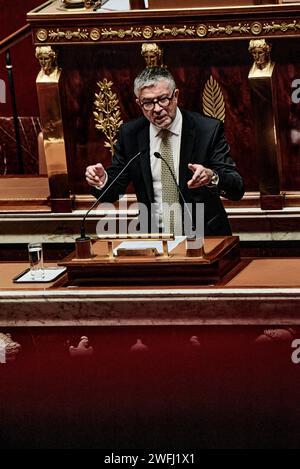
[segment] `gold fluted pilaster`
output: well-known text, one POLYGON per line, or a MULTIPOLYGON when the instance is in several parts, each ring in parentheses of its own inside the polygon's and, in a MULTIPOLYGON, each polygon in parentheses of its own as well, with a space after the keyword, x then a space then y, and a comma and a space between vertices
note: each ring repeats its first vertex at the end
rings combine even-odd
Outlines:
POLYGON ((48 176, 49 180, 51 207, 53 212, 68 212, 72 211, 68 178, 67 160, 62 120, 60 97, 60 91, 61 71, 57 65, 57 53, 49 46, 36 47, 36 56, 40 62, 41 68, 36 80, 38 98, 41 124, 43 135, 45 156, 48 176))
POLYGON ((270 53, 272 47, 264 39, 250 40, 249 50, 254 60, 254 62, 248 76, 249 83, 251 90, 251 98, 254 117, 253 125, 255 130, 256 140, 256 150, 258 157, 258 165, 257 172, 259 180, 260 197, 262 209, 283 209, 283 198, 280 192, 280 185, 282 168, 281 155, 278 134, 277 103, 275 84, 275 63, 271 61, 270 53))

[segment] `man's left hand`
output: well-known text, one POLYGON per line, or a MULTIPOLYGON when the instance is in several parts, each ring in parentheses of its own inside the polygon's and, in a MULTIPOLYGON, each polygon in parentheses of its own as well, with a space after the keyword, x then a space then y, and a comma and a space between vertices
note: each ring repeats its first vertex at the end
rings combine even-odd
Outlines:
POLYGON ((202 186, 209 185, 211 182, 213 175, 214 174, 212 170, 203 166, 199 164, 190 164, 192 163, 188 164, 188 168, 193 172, 193 176, 192 177, 187 183, 188 187, 191 189, 197 188, 202 186))

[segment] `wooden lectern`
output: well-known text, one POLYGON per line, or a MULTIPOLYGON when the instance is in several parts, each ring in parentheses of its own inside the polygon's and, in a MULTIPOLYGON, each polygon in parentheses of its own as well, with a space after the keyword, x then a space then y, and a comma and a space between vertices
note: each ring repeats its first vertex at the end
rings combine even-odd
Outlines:
MULTIPOLYGON (((206 237, 204 243, 204 255, 193 257, 187 255, 185 240, 181 242, 172 252, 158 255, 121 255, 112 257, 109 252, 107 239, 97 240, 93 245, 94 256, 89 259, 77 259, 73 252, 58 264, 67 268, 68 286, 86 285, 91 286, 165 285, 215 285, 240 262, 239 238, 234 236, 226 237, 206 237)), ((117 238, 116 244, 120 242, 117 238)))

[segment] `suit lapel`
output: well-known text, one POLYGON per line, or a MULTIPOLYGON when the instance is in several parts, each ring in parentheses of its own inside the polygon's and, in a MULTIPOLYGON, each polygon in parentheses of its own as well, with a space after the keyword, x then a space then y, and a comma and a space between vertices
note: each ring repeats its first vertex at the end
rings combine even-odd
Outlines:
POLYGON ((188 163, 192 163, 192 154, 196 132, 195 131, 194 124, 192 120, 185 111, 182 111, 183 120, 182 124, 182 128, 181 147, 180 152, 179 175, 179 185, 182 191, 186 184, 187 175, 188 171, 188 163))
POLYGON ((145 185, 148 197, 150 202, 153 202, 154 198, 153 188, 152 175, 150 161, 150 152, 149 129, 149 123, 139 132, 137 137, 138 139, 138 145, 139 151, 142 151, 143 153, 139 159, 141 169, 141 173, 144 180, 145 185))

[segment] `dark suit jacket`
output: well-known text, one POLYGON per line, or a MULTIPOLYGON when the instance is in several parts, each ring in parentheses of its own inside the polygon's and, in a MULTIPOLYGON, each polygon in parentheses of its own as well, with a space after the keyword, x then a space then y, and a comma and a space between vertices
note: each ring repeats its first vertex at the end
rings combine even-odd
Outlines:
MULTIPOLYGON (((183 120, 179 173, 179 185, 186 201, 190 203, 204 203, 204 209, 205 235, 230 235, 231 231, 227 216, 220 199, 220 195, 232 200, 239 200, 243 195, 244 191, 242 178, 237 171, 229 153, 229 146, 225 140, 223 123, 216 119, 204 117, 197 113, 182 110, 183 120), (192 173, 188 168, 188 163, 201 164, 217 172, 219 176, 219 182, 218 187, 204 187, 193 189, 187 188, 187 181, 192 177, 192 173)), ((120 194, 124 194, 129 183, 132 181, 138 201, 144 203, 148 208, 154 200, 152 177, 150 163, 149 138, 149 123, 146 118, 140 117, 121 126, 112 165, 107 169, 108 177, 108 184, 116 177, 124 166, 138 151, 144 152, 133 161, 105 195, 101 201, 114 202, 118 199, 120 194)), ((97 197, 102 193, 98 189, 92 188, 92 193, 97 197)))

